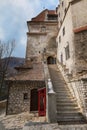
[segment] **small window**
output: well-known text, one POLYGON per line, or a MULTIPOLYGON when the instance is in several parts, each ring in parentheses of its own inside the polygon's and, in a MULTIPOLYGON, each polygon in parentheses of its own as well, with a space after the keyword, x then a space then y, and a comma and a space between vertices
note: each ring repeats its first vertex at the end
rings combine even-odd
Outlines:
POLYGON ((30 60, 32 63, 33 59, 33 58, 31 58, 30 60))
POLYGON ((48 15, 48 20, 57 20, 58 19, 58 15, 48 15))
POLYGON ((60 25, 62 25, 62 19, 60 22, 60 25))
POLYGON ((61 36, 59 36, 59 43, 61 43, 61 36))
POLYGON ((65 51, 66 59, 67 61, 70 57, 69 45, 68 44, 65 48, 65 51))
POLYGON ((65 26, 63 29, 63 37, 65 34, 65 26))
POLYGON ((64 3, 62 0, 62 8, 64 4, 64 3))
POLYGON ((60 60, 63 65, 63 54, 61 54, 60 59, 60 60))
POLYGON ((41 32, 45 32, 46 31, 46 27, 44 26, 41 27, 41 32))
POLYGON ((43 52, 46 53, 46 48, 44 48, 43 52))
POLYGON ((59 18, 60 16, 60 11, 59 13, 59 18))
POLYGON ((28 93, 24 93, 24 95, 23 99, 26 100, 28 99, 28 93))

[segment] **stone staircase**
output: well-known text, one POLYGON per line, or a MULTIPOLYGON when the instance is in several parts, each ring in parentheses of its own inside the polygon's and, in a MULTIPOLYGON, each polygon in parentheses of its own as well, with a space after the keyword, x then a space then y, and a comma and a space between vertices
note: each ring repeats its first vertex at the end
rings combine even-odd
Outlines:
POLYGON ((64 81, 63 77, 57 67, 57 65, 48 65, 49 70, 51 79, 52 81, 53 86, 54 90, 56 93, 56 102, 57 116, 57 120, 59 124, 75 124, 73 123, 77 124, 77 123, 79 124, 86 123, 86 121, 80 110, 80 109, 77 104, 76 100, 71 94, 68 87, 67 86, 66 82, 64 81))

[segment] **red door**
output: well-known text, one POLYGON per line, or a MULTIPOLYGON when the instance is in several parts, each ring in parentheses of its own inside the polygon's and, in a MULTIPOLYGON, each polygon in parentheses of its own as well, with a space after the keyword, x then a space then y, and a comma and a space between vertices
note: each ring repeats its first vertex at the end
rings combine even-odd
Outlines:
POLYGON ((39 116, 45 116, 46 114, 46 88, 44 88, 39 90, 38 91, 38 108, 39 116))

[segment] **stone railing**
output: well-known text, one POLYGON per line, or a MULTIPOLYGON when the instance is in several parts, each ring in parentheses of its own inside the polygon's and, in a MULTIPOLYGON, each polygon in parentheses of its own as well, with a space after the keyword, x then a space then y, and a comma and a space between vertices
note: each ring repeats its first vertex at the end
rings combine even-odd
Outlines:
POLYGON ((53 89, 53 86, 51 80, 49 71, 48 66, 47 64, 44 64, 44 73, 45 77, 46 89, 46 117, 48 122, 52 123, 56 122, 56 94, 53 89))

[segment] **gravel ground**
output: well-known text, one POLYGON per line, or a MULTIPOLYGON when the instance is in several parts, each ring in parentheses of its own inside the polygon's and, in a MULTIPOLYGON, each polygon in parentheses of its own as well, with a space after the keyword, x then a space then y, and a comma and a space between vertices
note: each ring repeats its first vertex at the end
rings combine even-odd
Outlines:
POLYGON ((82 125, 78 124, 80 125, 59 125, 56 123, 57 124, 52 124, 46 123, 46 119, 43 117, 38 117, 38 115, 36 114, 30 114, 27 112, 22 113, 20 114, 10 115, 6 116, 5 114, 5 110, 0 110, 0 130, 87 130, 87 124, 82 125))
POLYGON ((30 122, 28 121, 35 122, 45 122, 46 119, 43 117, 37 117, 39 116, 35 113, 36 114, 30 114, 27 112, 22 113, 20 114, 10 115, 6 116, 5 114, 5 110, 0 110, 0 130, 22 130, 24 125, 26 125, 24 124, 30 122))

